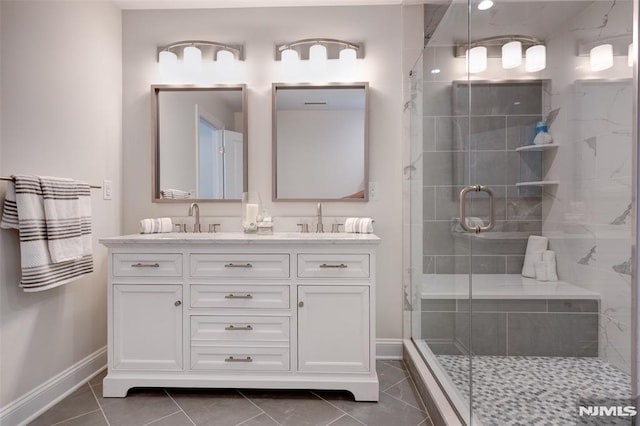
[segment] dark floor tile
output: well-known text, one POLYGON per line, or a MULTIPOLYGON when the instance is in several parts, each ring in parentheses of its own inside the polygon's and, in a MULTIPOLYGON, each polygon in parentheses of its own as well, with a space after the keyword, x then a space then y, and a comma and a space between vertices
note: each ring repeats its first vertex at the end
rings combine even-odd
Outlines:
POLYGON ((99 409, 98 404, 90 387, 86 384, 81 387, 30 423, 29 426, 47 426, 88 413, 93 412, 99 409))
POLYGON ((113 426, 140 426, 163 418, 180 410, 178 406, 168 396, 163 389, 149 389, 145 388, 131 389, 126 398, 106 398, 102 397, 102 384, 94 387, 99 402, 109 423, 113 426))
POLYGON ((346 414, 345 414, 334 422, 331 423, 327 426, 363 426, 363 423, 362 423, 350 416, 346 414))
POLYGON ((237 426, 279 426, 276 422, 267 415, 263 413, 244 422, 237 426))
POLYGON ((102 385, 102 382, 104 378, 107 374, 107 369, 104 369, 93 378, 89 381, 89 384, 94 387, 100 385, 102 385))
POLYGON ((415 387, 409 377, 401 382, 393 386, 384 392, 410 405, 423 411, 426 411, 422 403, 415 387))
POLYGON ((297 426, 326 425, 345 414, 339 410, 310 392, 306 391, 286 391, 264 390, 242 390, 241 393, 247 397, 278 423, 284 426, 297 426))
POLYGON ((148 424, 148 426, 193 426, 193 422, 182 412, 178 412, 168 416, 154 422, 148 424))
POLYGON ((174 400, 184 411, 194 423, 199 426, 221 426, 223 425, 234 426, 247 420, 261 413, 257 407, 235 390, 223 389, 169 389, 168 392, 174 400))
POLYGON ((427 414, 383 392, 380 393, 380 400, 376 403, 355 402, 349 393, 344 392, 326 391, 316 393, 321 397, 363 423, 369 426, 412 425, 417 425, 427 418, 427 414))
POLYGON ((404 361, 400 360, 380 360, 382 361, 377 361, 379 362, 387 364, 406 371, 407 369, 406 364, 405 366, 404 361))
POLYGON ((92 412, 60 423, 56 423, 56 426, 107 426, 108 424, 100 410, 92 412))
POLYGON ((386 363, 379 361, 376 364, 376 369, 378 377, 380 390, 385 390, 390 387, 398 383, 404 379, 408 377, 408 372, 386 363))

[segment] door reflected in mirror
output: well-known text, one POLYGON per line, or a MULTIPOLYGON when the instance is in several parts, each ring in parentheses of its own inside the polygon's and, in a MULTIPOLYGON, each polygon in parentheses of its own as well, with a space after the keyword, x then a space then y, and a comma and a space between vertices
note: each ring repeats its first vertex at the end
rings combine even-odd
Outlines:
POLYGON ((153 200, 159 202, 240 200, 247 189, 247 130, 245 85, 232 86, 152 86, 153 136, 155 157, 154 166, 154 183, 153 200))
POLYGON ((274 177, 273 199, 279 200, 367 201, 368 171, 368 148, 367 111, 368 83, 341 84, 317 86, 309 85, 294 85, 274 83, 273 88, 273 143, 274 177))

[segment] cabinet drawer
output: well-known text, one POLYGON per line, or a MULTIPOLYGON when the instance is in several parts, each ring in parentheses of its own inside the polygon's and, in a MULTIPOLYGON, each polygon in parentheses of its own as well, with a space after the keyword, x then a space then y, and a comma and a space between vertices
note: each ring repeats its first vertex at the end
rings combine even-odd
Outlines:
POLYGON ((244 346, 251 344, 270 342, 276 342, 289 346, 289 317, 248 316, 225 316, 217 315, 206 316, 191 316, 191 345, 213 345, 225 342, 223 344, 244 346))
POLYGON ((303 278, 368 278, 370 275, 369 260, 369 254, 298 254, 298 277, 303 278))
POLYGON ((234 278, 289 278, 289 254, 240 254, 192 254, 190 257, 190 273, 192 277, 211 277, 234 278))
POLYGON ((191 284, 191 307, 198 308, 226 308, 269 309, 285 309, 289 308, 289 285, 223 285, 191 284))
POLYGON ((191 368, 195 370, 229 370, 262 371, 289 370, 289 347, 207 347, 191 346, 191 368))
POLYGON ((153 253, 149 254, 141 253, 113 253, 112 272, 114 277, 151 277, 155 276, 172 277, 178 277, 182 276, 182 254, 161 254, 153 253))

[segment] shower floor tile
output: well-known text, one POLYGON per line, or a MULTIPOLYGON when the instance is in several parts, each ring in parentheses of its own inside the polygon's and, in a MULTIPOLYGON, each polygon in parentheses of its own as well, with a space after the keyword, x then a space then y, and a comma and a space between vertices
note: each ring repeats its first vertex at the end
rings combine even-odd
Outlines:
MULTIPOLYGON (((494 425, 504 426, 515 425, 573 425, 578 424, 609 425, 632 424, 620 417, 601 418, 578 417, 578 406, 580 401, 607 400, 624 400, 631 396, 631 376, 596 358, 474 356, 473 361, 473 409, 476 416, 485 426, 494 425)), ((469 360, 467 356, 453 355, 437 355, 436 358, 449 375, 452 381, 468 401, 469 377, 469 360)), ((626 405, 619 401, 610 401, 614 405, 626 405)))

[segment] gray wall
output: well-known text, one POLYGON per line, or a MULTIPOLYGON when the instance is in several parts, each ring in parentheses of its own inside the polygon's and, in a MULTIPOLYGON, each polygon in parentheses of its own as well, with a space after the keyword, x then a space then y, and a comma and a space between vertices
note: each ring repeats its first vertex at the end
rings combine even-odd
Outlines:
MULTIPOLYGON (((536 122, 541 119, 543 82, 539 81, 524 81, 516 83, 472 83, 470 103, 468 83, 462 82, 453 84, 440 81, 426 81, 424 87, 423 124, 424 128, 423 163, 423 213, 424 219, 423 272, 440 274, 465 273, 469 272, 469 236, 455 231, 458 212, 458 193, 462 185, 475 184, 489 185, 495 193, 496 232, 520 232, 520 239, 493 239, 473 238, 473 260, 472 269, 474 273, 520 273, 528 234, 541 234, 541 192, 539 188, 516 188, 516 182, 540 180, 542 175, 541 153, 516 153, 515 148, 532 143, 536 122)), ((488 222, 488 203, 486 194, 469 194, 468 199, 467 216, 477 216, 488 222)))

